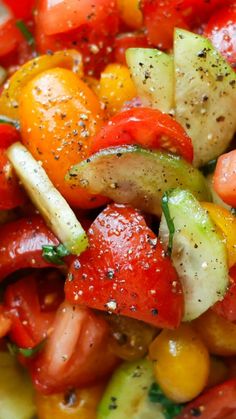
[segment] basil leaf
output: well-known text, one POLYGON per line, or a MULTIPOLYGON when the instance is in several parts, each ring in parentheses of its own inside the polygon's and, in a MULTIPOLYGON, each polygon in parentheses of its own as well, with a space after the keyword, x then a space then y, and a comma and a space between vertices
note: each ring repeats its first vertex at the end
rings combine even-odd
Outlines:
POLYGON ((7 345, 9 351, 11 355, 16 355, 20 354, 27 358, 29 358, 37 354, 43 347, 45 343, 45 340, 44 340, 34 347, 30 348, 21 348, 19 347, 15 344, 11 342, 8 342, 7 345))
POLYGON ((162 200, 161 204, 162 208, 166 221, 169 231, 169 236, 168 249, 168 254, 171 255, 172 251, 173 243, 173 239, 175 231, 175 228, 173 220, 170 215, 169 207, 168 205, 169 197, 169 193, 172 191, 170 190, 166 192, 165 192, 162 198, 162 200))
POLYGON ((163 409, 163 413, 165 417, 165 419, 174 419, 181 411, 183 407, 183 405, 181 404, 177 404, 168 399, 163 393, 159 386, 155 383, 153 383, 150 388, 148 393, 149 399, 152 403, 160 403, 163 409))
POLYGON ((59 246, 47 245, 42 246, 42 257, 47 261, 56 265, 64 265, 64 260, 63 262, 62 258, 69 255, 70 253, 66 247, 62 244, 57 245, 59 246))
POLYGON ((19 129, 20 128, 19 121, 9 118, 3 115, 0 115, 0 124, 8 124, 13 126, 17 129, 19 129))
POLYGON ((16 25, 21 32, 24 37, 27 41, 27 42, 30 46, 34 46, 35 42, 33 35, 31 33, 24 22, 25 21, 19 20, 17 20, 16 23, 16 25))

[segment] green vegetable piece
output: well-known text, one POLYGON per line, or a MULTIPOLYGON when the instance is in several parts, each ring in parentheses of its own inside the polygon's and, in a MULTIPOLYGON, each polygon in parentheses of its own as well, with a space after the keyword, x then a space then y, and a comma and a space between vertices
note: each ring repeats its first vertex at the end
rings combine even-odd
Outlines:
POLYGON ((98 412, 97 419, 165 419, 161 405, 157 403, 158 404, 151 403, 148 397, 148 391, 154 379, 152 363, 149 361, 144 359, 136 362, 125 362, 116 370, 111 379, 98 408, 98 412))
POLYGON ((165 217, 166 221, 169 231, 169 239, 168 246, 167 251, 168 249, 168 254, 171 255, 173 243, 173 237, 175 232, 175 228, 173 220, 170 215, 170 213, 168 205, 168 199, 170 191, 168 192, 169 191, 165 192, 162 198, 162 207, 163 213, 165 217))
POLYGON ((151 151, 135 146, 123 146, 103 150, 95 154, 88 159, 74 166, 66 176, 66 180, 72 185, 78 185, 85 188, 89 192, 106 196, 118 203, 128 204, 152 214, 161 215, 161 200, 163 195, 166 190, 180 186, 191 191, 199 200, 211 200, 211 198, 203 176, 200 172, 180 157, 160 151, 151 151))
POLYGON ((31 382, 26 372, 17 361, 15 357, 12 357, 8 352, 0 352, 0 419, 31 419, 36 412, 33 400, 34 395, 31 382))
POLYGON ((29 30, 23 20, 17 20, 16 23, 16 25, 21 32, 24 37, 29 45, 32 46, 34 46, 35 42, 34 38, 32 34, 29 30))
POLYGON ((174 403, 174 402, 167 398, 163 393, 158 384, 154 383, 153 383, 150 388, 148 394, 149 398, 152 403, 157 403, 161 404, 163 409, 163 413, 165 417, 165 419, 175 419, 176 416, 179 415, 183 407, 183 405, 174 403))
POLYGON ((62 244, 57 245, 59 246, 47 245, 43 245, 42 248, 42 255, 45 260, 56 265, 64 265, 64 261, 61 259, 63 258, 70 255, 70 253, 66 247, 62 244))
POLYGON ((9 351, 11 355, 16 355, 20 354, 27 358, 33 357, 35 355, 42 349, 45 343, 45 340, 44 340, 34 347, 30 348, 21 348, 11 342, 8 342, 7 345, 9 351))
MULTIPOLYGON (((173 238, 172 254, 171 258, 182 284, 184 294, 185 308, 184 321, 190 321, 199 316, 223 297, 227 289, 228 283, 228 272, 227 251, 225 242, 207 212, 190 192, 178 188, 169 192, 168 199, 169 216, 173 220, 175 231, 173 238)), ((168 247, 170 233, 164 213, 160 222, 159 234, 164 246, 168 247)))

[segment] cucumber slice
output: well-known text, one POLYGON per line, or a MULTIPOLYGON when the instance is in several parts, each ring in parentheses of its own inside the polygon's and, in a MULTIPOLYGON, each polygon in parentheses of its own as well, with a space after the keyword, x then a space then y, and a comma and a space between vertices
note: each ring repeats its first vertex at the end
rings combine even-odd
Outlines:
POLYGON ((36 412, 36 409, 33 402, 33 389, 30 381, 26 373, 17 362, 15 358, 6 352, 0 352, 0 419, 31 419, 36 412))
POLYGON ((173 57, 162 52, 156 49, 138 48, 129 48, 126 52, 126 60, 131 73, 131 75, 137 89, 138 94, 142 100, 143 104, 155 108, 157 108, 164 112, 169 113, 174 108, 174 72, 173 57))
POLYGON ((148 391, 154 380, 151 361, 146 360, 142 360, 138 362, 125 363, 120 366, 113 375, 98 408, 98 412, 97 419, 164 419, 165 417, 162 411, 161 405, 157 403, 151 403, 148 399, 148 391))
POLYGON ((36 161, 28 150, 20 143, 15 143, 8 149, 7 154, 15 170, 31 199, 42 215, 46 222, 55 234, 70 252, 70 253, 78 255, 87 248, 88 242, 86 234, 78 220, 66 201, 59 192, 53 185, 40 163, 36 161))
POLYGON ((161 215, 161 199, 164 192, 168 189, 180 186, 191 191, 199 200, 210 200, 210 196, 203 175, 180 157, 159 151, 151 151, 135 146, 123 146, 103 150, 93 155, 93 156, 72 168, 67 175, 66 179, 73 185, 79 185, 87 189, 89 192, 96 193, 106 196, 118 203, 123 203, 130 204, 149 213, 161 215))
POLYGON ((231 140, 236 129, 236 115, 235 111, 236 97, 236 73, 206 38, 190 32, 178 28, 175 33, 174 55, 175 71, 176 93, 175 101, 176 105, 176 118, 186 130, 188 134, 192 139, 195 153, 194 165, 197 166, 203 165, 221 154, 227 147, 231 140))
MULTIPOLYGON (((168 192, 168 205, 170 216, 174 224, 175 230, 173 238, 172 257, 172 261, 180 278, 183 288, 185 299, 185 308, 184 321, 190 321, 199 316, 216 302, 222 299, 226 291, 228 283, 228 275, 227 252, 225 243, 208 214, 201 206, 196 199, 190 192, 185 190, 176 189, 168 192)), ((169 239, 169 232, 164 214, 163 213, 161 221, 159 233, 162 241, 167 248, 169 239)))

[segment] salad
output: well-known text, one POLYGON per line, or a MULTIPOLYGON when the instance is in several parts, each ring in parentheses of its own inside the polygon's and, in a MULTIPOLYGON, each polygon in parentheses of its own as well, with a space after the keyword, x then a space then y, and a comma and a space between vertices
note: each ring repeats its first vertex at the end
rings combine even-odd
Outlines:
POLYGON ((236 419, 236 413, 236 111, 236 0, 205 0, 0 0, 0 360, 0 419, 194 419, 236 419))

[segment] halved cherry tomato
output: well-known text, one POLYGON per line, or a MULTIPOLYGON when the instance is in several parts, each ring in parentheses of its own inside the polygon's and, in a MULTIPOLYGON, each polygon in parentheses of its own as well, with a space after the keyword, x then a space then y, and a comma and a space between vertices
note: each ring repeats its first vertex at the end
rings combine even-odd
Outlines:
POLYGON ((162 246, 153 232, 149 229, 140 213, 130 207, 116 204, 107 207, 95 220, 88 231, 88 236, 90 243, 89 249, 73 261, 67 279, 65 289, 66 297, 70 303, 84 305, 101 310, 112 312, 141 320, 159 327, 173 328, 178 326, 182 318, 183 302, 183 297, 179 280, 170 260, 165 254, 162 246))
POLYGON ((23 348, 30 348, 35 346, 47 337, 53 322, 58 307, 62 302, 64 298, 64 294, 63 290, 64 284, 63 280, 54 271, 46 275, 39 272, 27 276, 8 286, 4 295, 4 299, 6 311, 12 322, 10 337, 14 343, 23 348))
POLYGON ((0 46, 0 57, 4 56, 12 51, 18 46, 22 39, 22 36, 15 23, 15 20, 11 11, 2 0, 0 2, 0 13, 1 17, 0 26, 0 37, 1 41, 0 46))
POLYGON ((135 29, 139 29, 142 27, 143 21, 143 17, 140 8, 140 1, 138 0, 117 0, 117 3, 121 19, 125 25, 126 25, 131 28, 135 29))
POLYGON ((161 148, 178 154, 185 158, 187 161, 191 162, 193 158, 193 148, 191 140, 181 126, 167 114, 165 114, 156 109, 144 108, 134 108, 119 113, 109 120, 108 122, 92 140, 91 148, 90 152, 93 153, 102 149, 109 147, 130 144, 137 144, 143 147, 153 149, 157 149, 161 148))
POLYGON ((13 126, 9 124, 5 123, 0 123, 0 148, 6 149, 7 148, 12 144, 20 140, 20 134, 18 130, 13 126))
POLYGON ((177 419, 195 419, 197 416, 201 419, 223 419, 231 413, 235 412, 236 416, 236 379, 231 379, 223 383, 211 388, 205 392, 193 401, 188 404, 183 410, 177 419))
POLYGON ((233 207, 236 207, 236 149, 226 154, 221 155, 218 160, 217 163, 213 179, 214 188, 217 193, 224 202, 233 207))
POLYGON ((204 34, 209 38, 213 44, 221 53, 231 64, 236 65, 236 2, 234 6, 229 6, 219 9, 212 17, 206 26, 204 34))
POLYGON ((102 125, 104 115, 97 97, 81 79, 75 74, 67 69, 55 68, 41 73, 28 83, 23 90, 21 97, 19 110, 21 127, 22 141, 36 159, 42 161, 43 166, 51 180, 71 206, 87 208, 97 207, 106 201, 101 198, 90 195, 81 188, 73 188, 64 180, 65 176, 71 165, 79 162, 88 156, 90 139, 99 129, 102 125))
POLYGON ((144 48, 149 46, 146 35, 144 32, 131 32, 127 33, 120 34, 115 38, 114 45, 114 57, 116 62, 126 65, 126 60, 125 53, 126 49, 131 48, 139 47, 144 48))
POLYGON ((108 327, 105 321, 94 314, 86 308, 71 305, 65 301, 58 309, 56 317, 52 326, 53 330, 42 351, 30 363, 30 369, 33 381, 37 389, 41 392, 47 394, 59 392, 68 389, 85 386, 93 383, 110 373, 117 363, 117 359, 110 351, 108 347, 108 327))
POLYGON ((17 19, 27 19, 31 17, 32 13, 33 6, 35 5, 36 1, 37 0, 19 0, 21 1, 15 0, 4 0, 4 3, 10 8, 14 15, 17 19))
MULTIPOLYGON (((19 182, 14 172, 13 168, 8 159, 6 153, 4 149, 0 148, 0 210, 9 210, 21 205, 25 202, 25 196, 19 185, 19 182)), ((5 137, 4 141, 8 141, 7 137, 5 137)), ((0 141, 1 139, 1 133, 0 135, 0 141)))
POLYGON ((53 266, 42 257, 42 245, 58 245, 59 241, 47 227, 41 217, 36 216, 30 218, 13 221, 3 225, 0 229, 0 280, 17 270, 25 268, 40 268, 53 266))
POLYGON ((223 300, 216 303, 212 308, 217 314, 223 317, 231 322, 236 322, 236 265, 231 268, 229 273, 230 279, 230 283, 229 288, 223 300))

